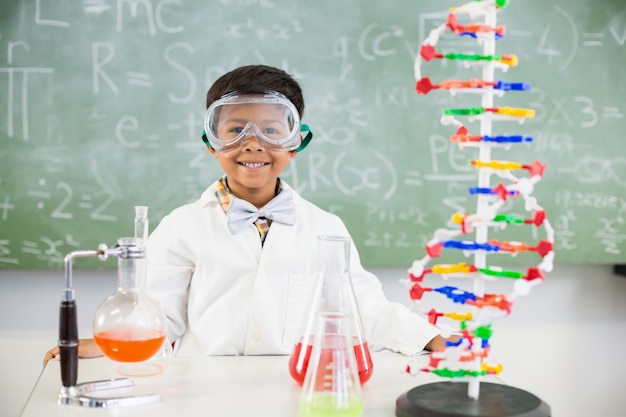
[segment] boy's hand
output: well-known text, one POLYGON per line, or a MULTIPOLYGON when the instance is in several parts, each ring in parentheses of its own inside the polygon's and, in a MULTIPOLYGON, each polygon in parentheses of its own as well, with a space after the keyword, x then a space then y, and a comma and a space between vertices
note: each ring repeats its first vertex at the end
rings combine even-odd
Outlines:
MULTIPOLYGON (((103 356, 94 339, 80 339, 78 346, 78 358, 93 358, 103 356)), ((45 366, 48 361, 52 359, 60 360, 60 350, 58 346, 56 346, 45 353, 43 361, 43 366, 45 366)))
POLYGON ((457 342, 460 337, 461 336, 453 335, 446 339, 439 335, 435 336, 424 348, 425 350, 432 351, 440 351, 444 350, 446 340, 452 341, 453 342, 457 342))

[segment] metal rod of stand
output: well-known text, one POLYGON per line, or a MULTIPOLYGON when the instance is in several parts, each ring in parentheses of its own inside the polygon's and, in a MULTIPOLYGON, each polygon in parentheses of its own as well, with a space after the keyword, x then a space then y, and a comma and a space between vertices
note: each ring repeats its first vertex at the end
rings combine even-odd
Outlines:
POLYGON ((60 307, 59 330, 59 337, 58 344, 60 351, 60 358, 61 376, 63 387, 67 389, 76 386, 77 379, 78 359, 78 340, 77 317, 75 294, 72 285, 72 263, 74 258, 79 257, 83 257, 96 256, 101 254, 102 250, 89 250, 87 251, 78 251, 72 252, 65 257, 64 261, 65 265, 66 285, 64 289, 60 307))

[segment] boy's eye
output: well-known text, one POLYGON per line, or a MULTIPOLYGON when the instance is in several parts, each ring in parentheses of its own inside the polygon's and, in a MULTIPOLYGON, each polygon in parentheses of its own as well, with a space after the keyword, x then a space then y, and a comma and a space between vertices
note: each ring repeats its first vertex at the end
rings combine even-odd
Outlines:
POLYGON ((229 129, 229 133, 230 132, 238 134, 242 132, 243 131, 243 127, 233 127, 229 129))

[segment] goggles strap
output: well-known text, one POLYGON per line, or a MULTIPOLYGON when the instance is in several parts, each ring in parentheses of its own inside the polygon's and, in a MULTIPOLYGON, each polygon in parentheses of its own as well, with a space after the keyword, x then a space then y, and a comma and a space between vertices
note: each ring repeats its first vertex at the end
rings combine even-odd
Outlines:
POLYGON ((210 143, 210 142, 207 137, 206 132, 205 130, 202 131, 202 135, 201 137, 203 141, 209 148, 213 149, 213 147, 210 143))
POLYGON ((303 134, 303 138, 301 143, 299 147, 295 150, 298 152, 302 151, 309 143, 313 137, 313 134, 309 126, 306 124, 301 123, 300 128, 301 133, 303 134))

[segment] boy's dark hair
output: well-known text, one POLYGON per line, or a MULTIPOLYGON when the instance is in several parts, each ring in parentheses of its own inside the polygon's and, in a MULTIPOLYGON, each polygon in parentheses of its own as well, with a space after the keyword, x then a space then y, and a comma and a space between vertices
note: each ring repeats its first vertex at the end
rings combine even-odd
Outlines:
POLYGON ((273 67, 262 65, 249 65, 237 68, 225 74, 216 80, 207 92, 206 103, 207 108, 214 102, 225 94, 232 92, 237 92, 240 94, 262 94, 268 91, 275 91, 280 93, 287 97, 297 109, 301 119, 304 111, 304 101, 301 89, 298 83, 288 74, 283 70, 273 67))

